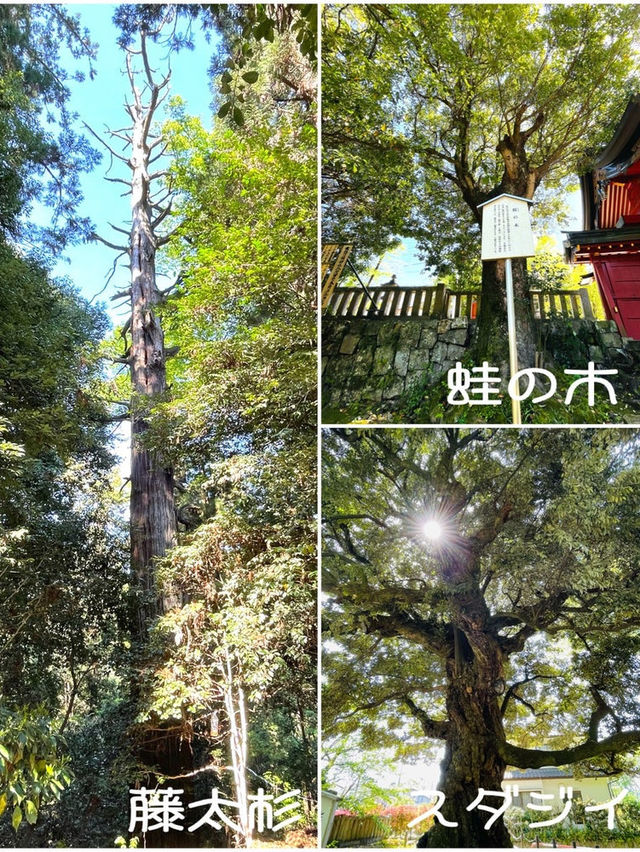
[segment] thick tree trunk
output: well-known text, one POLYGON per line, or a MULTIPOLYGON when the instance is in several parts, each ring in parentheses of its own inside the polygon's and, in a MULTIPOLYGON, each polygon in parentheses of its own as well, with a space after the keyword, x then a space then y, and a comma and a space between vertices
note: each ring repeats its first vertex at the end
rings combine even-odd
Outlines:
MULTIPOLYGON (((505 738, 498 696, 503 684, 503 655, 497 640, 488 628, 489 612, 478 585, 474 553, 469 551, 468 558, 444 560, 442 577, 452 585, 451 616, 454 638, 452 651, 446 662, 447 686, 447 728, 446 751, 439 788, 446 798, 440 812, 448 822, 457 823, 457 827, 446 827, 436 819, 431 829, 419 839, 418 848, 512 847, 510 837, 501 816, 485 829, 493 814, 475 807, 467 811, 482 790, 500 793, 506 764, 499 754, 499 745, 505 738)), ((487 795, 479 804, 498 809, 504 802, 504 797, 487 795)))
POLYGON ((151 222, 151 206, 149 196, 149 149, 146 142, 146 114, 137 104, 132 107, 134 115, 132 154, 132 223, 130 241, 132 314, 131 319, 131 373, 133 394, 132 415, 130 525, 131 535, 131 563, 143 594, 143 600, 139 609, 139 626, 141 635, 145 634, 149 620, 178 603, 169 595, 158 596, 155 585, 154 560, 163 556, 175 542, 176 528, 173 473, 170 466, 163 461, 158 452, 145 447, 144 440, 148 427, 145 410, 166 391, 166 370, 163 329, 155 312, 160 296, 156 283, 155 263, 156 245, 151 222))
MULTIPOLYGON (((503 366, 506 375, 508 363, 508 346, 505 271, 505 261, 484 261, 483 266, 481 300, 481 307, 478 319, 478 334, 476 350, 477 361, 487 360, 493 366, 503 366)), ((518 364, 521 369, 535 366, 535 353, 537 346, 537 331, 530 306, 528 290, 525 259, 518 258, 512 260, 512 268, 518 356, 518 364)))
MULTIPOLYGON (((501 728, 495 695, 477 678, 472 679, 473 686, 467 678, 458 676, 450 682, 447 701, 450 730, 438 788, 446 797, 440 812, 448 822, 457 823, 457 827, 446 827, 436 819, 431 829, 419 839, 418 848, 512 847, 510 837, 501 816, 486 830, 485 825, 493 815, 485 810, 466 810, 477 798, 480 790, 501 792, 505 766, 497 751, 497 734, 501 728)), ((480 804, 499 809, 504 801, 502 797, 487 795, 480 804)))
MULTIPOLYGON (((508 351, 505 270, 505 261, 483 261, 481 306, 478 322, 478 332, 477 355, 479 360, 487 360, 494 366, 503 365, 505 375, 508 370, 508 351)), ((517 138, 505 137, 496 148, 503 158, 505 170, 501 184, 495 188, 495 194, 506 193, 523 198, 532 199, 541 177, 530 169, 525 147, 527 137, 518 132, 517 138)), ((518 364, 520 369, 534 367, 537 333, 530 305, 525 258, 513 258, 512 263, 515 317, 517 334, 518 364)))

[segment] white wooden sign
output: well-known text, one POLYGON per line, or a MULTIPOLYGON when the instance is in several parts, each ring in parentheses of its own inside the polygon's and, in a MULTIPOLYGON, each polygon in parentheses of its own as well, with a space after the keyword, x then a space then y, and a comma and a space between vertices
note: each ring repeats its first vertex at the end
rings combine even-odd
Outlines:
POLYGON ((480 205, 482 209, 482 235, 481 260, 487 260, 533 256, 535 251, 529 211, 531 200, 508 194, 502 194, 480 205))

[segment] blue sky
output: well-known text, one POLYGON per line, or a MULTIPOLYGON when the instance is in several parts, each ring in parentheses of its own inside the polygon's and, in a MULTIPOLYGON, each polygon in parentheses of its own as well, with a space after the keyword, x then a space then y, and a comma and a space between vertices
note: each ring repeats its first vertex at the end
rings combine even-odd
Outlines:
MULTIPOLYGON (((124 108, 129 86, 125 70, 124 52, 117 46, 118 31, 111 21, 116 4, 72 4, 70 12, 80 15, 82 24, 89 29, 93 41, 99 43, 96 79, 68 83, 71 93, 70 108, 106 139, 105 126, 116 129, 126 127, 130 118, 124 108)), ((212 93, 208 71, 211 58, 216 49, 217 41, 215 34, 208 43, 199 32, 197 23, 194 27, 195 50, 171 54, 171 94, 180 96, 186 103, 187 112, 202 117, 205 126, 210 126, 212 93)), ((90 217, 100 235, 117 243, 126 238, 111 229, 107 222, 129 229, 129 199, 120 195, 126 188, 121 184, 110 183, 103 178, 110 161, 108 153, 104 152, 103 160, 93 171, 82 176, 82 187, 85 198, 79 214, 90 217)), ((73 247, 66 252, 68 260, 60 259, 53 274, 69 276, 85 297, 92 298, 103 288, 116 254, 98 242, 73 247)), ((108 299, 116 290, 127 286, 128 271, 121 266, 106 291, 96 300, 105 302, 113 322, 120 323, 129 310, 126 304, 116 312, 108 299)), ((166 68, 166 50, 153 47, 152 65, 160 71, 166 68)), ((128 177, 128 169, 117 161, 110 173, 112 177, 128 177)), ((74 70, 79 65, 64 52, 61 60, 74 70)), ((102 148, 97 141, 92 140, 93 147, 102 148)), ((120 147, 109 140, 117 151, 120 147)))
MULTIPOLYGON (((117 45, 118 29, 111 23, 116 4, 70 4, 71 14, 80 15, 82 25, 89 29, 93 41, 99 44, 95 80, 89 80, 88 73, 84 82, 69 81, 70 96, 69 109, 79 114, 78 123, 84 122, 110 142, 113 148, 120 151, 119 140, 109 140, 106 128, 118 129, 126 127, 130 119, 124 108, 125 101, 129 96, 129 83, 125 69, 125 54, 117 45)), ((129 271, 121 263, 107 288, 99 295, 111 270, 116 252, 96 241, 69 248, 53 269, 53 275, 68 277, 85 297, 104 304, 114 326, 122 325, 130 311, 128 302, 111 303, 110 298, 116 291, 129 286, 129 271)), ((218 37, 213 35, 208 43, 195 24, 194 29, 194 51, 184 50, 171 55, 171 95, 178 95, 185 101, 187 112, 200 117, 208 128, 213 119, 211 104, 213 96, 208 70, 211 59, 217 48, 218 37)), ((103 160, 93 171, 80 176, 84 199, 78 215, 89 217, 100 235, 116 243, 127 238, 110 229, 108 222, 128 230, 130 223, 129 198, 120 196, 127 189, 123 185, 106 181, 104 176, 110 161, 109 153, 103 150, 103 160)), ((125 421, 114 432, 114 450, 119 457, 119 473, 124 478, 129 474, 129 424, 125 421)), ((150 53, 151 66, 161 72, 166 69, 166 50, 151 46, 150 53)), ((79 69, 87 73, 88 66, 73 59, 66 50, 61 50, 61 64, 71 72, 79 69)), ((109 176, 128 178, 130 169, 116 160, 109 176)), ((37 206, 31 216, 40 223, 47 223, 47 210, 37 206)), ((96 139, 91 145, 102 150, 96 139)), ((159 286, 167 286, 165 282, 161 278, 159 286)))
MULTIPOLYGON (((392 274, 396 274, 398 285, 403 287, 432 285, 436 283, 436 279, 425 268, 418 255, 416 240, 410 238, 402 240, 399 246, 387 252, 382 258, 379 268, 374 274, 373 283, 382 284, 390 280, 392 274)), ((568 196, 569 222, 564 229, 571 230, 579 230, 583 227, 580 190, 576 190, 568 196)), ((553 250, 563 255, 563 234, 558 230, 549 234, 554 240, 553 250)), ((533 229, 537 237, 542 235, 533 229)), ((366 284, 369 278, 365 278, 366 284)))

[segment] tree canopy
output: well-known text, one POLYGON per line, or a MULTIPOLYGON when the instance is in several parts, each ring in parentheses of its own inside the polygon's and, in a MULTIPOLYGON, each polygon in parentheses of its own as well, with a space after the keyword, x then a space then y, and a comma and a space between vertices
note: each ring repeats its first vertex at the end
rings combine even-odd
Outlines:
POLYGON ((465 817, 465 809, 480 788, 499 790, 505 767, 577 766, 575 771, 614 774, 632 765, 640 737, 640 709, 637 704, 638 654, 638 518, 634 498, 640 475, 639 442, 634 432, 561 430, 483 431, 432 430, 348 432, 339 430, 325 435, 323 587, 330 599, 324 619, 328 641, 324 666, 327 682, 323 706, 327 734, 359 730, 366 746, 406 740, 446 743, 440 788, 448 796, 443 815, 461 824, 457 831, 437 825, 427 836, 427 845, 478 845, 511 845, 502 825, 487 832, 482 817, 465 817))
MULTIPOLYGON (((566 193, 567 184, 609 140, 629 98, 638 86, 637 19, 629 5, 429 4, 374 6, 327 6, 324 13, 323 108, 325 235, 331 241, 355 242, 363 254, 383 251, 396 236, 414 236, 428 268, 464 279, 479 274, 480 204, 504 192, 538 201, 541 216, 558 213, 557 196, 566 193)), ((493 340, 504 340, 495 323, 504 324, 504 263, 484 262, 478 349, 486 356, 493 340)), ((527 306, 524 264, 514 265, 521 366, 533 366, 533 329, 527 306)))
MULTIPOLYGON (((329 214, 326 226, 336 240, 344 230, 354 235, 378 220, 370 206, 378 204, 386 212, 378 226, 382 236, 414 234, 416 217, 423 222, 442 215, 444 186, 458 215, 446 232, 447 240, 481 221, 477 205, 501 191, 533 198, 539 186, 558 188, 588 162, 607 141, 637 83, 636 21, 627 5, 473 5, 327 6, 324 21, 323 137, 325 144, 326 199, 329 214), (400 170, 409 194, 391 192, 385 179, 400 170), (468 211, 461 221, 460 200, 468 211), (366 180, 377 171, 380 181, 366 180)), ((441 229, 418 230, 425 250, 434 239, 428 262, 441 272, 451 260, 451 250, 442 256, 441 229)))
POLYGON ((250 735, 250 751, 259 769, 276 775, 278 785, 290 785, 287 769, 309 797, 314 791, 315 625, 315 561, 313 512, 315 504, 315 250, 316 169, 313 101, 291 94, 291 81, 308 93, 312 72, 287 34, 265 49, 261 63, 264 79, 245 102, 246 121, 241 131, 221 122, 209 132, 177 102, 166 132, 174 159, 172 169, 180 200, 176 214, 182 221, 170 252, 182 271, 175 296, 168 300, 162 314, 169 341, 179 352, 169 363, 172 398, 155 405, 152 440, 170 448, 180 486, 178 518, 184 523, 183 543, 171 553, 162 578, 182 590, 187 604, 158 623, 159 635, 190 635, 191 641, 174 652, 180 662, 180 678, 166 680, 164 668, 150 682, 151 708, 168 704, 174 714, 186 698, 193 712, 203 712, 217 693, 219 667, 232 659, 234 688, 241 687, 256 727, 250 735), (286 67, 288 83, 279 80, 279 69, 286 67))
POLYGON ((88 222, 78 217, 77 206, 81 199, 80 174, 94 167, 99 157, 76 127, 68 106, 70 81, 81 82, 86 73, 93 76, 96 47, 77 18, 58 5, 29 5, 3 4, 0 14, 0 74, 2 82, 0 106, 0 184, 3 190, 0 205, 0 230, 5 238, 21 236, 41 259, 48 259, 70 239, 86 237, 88 222), (43 228, 27 222, 26 216, 38 200, 52 209, 51 225, 43 228), (64 68, 60 55, 65 48, 77 63, 77 69, 64 68))

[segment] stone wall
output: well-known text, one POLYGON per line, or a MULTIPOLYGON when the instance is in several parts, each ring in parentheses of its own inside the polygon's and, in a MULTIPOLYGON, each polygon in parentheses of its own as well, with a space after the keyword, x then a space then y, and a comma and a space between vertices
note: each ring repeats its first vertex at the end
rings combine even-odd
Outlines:
POLYGON ((465 318, 445 319, 422 318, 397 320, 356 318, 343 319, 324 317, 322 337, 323 405, 333 408, 343 408, 361 405, 388 411, 394 408, 393 402, 432 376, 435 381, 465 355, 475 330, 475 323, 465 318))
MULTIPOLYGON (((343 411, 357 412, 357 417, 393 411, 412 390, 435 383, 462 357, 474 340, 476 323, 465 318, 446 319, 420 318, 388 319, 323 317, 322 340, 323 406, 327 415, 324 422, 330 422, 332 412, 343 411)), ((555 319, 540 322, 540 345, 547 369, 585 368, 588 361, 593 360, 598 367, 619 369, 619 385, 637 389, 640 366, 640 346, 622 339, 613 321, 555 319)))

